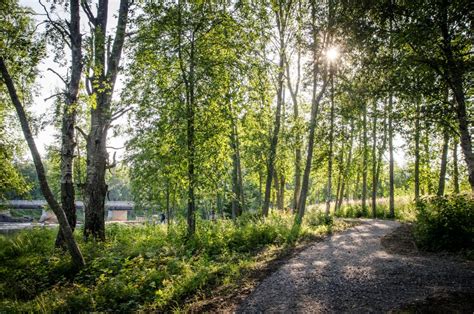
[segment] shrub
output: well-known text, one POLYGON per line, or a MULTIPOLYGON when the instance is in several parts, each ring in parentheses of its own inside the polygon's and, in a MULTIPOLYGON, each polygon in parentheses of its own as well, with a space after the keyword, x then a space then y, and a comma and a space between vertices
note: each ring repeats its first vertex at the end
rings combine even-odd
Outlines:
POLYGON ((417 216, 417 221, 415 229, 415 237, 420 247, 426 250, 433 251, 445 250, 450 251, 456 251, 462 249, 472 250, 474 247, 474 198, 470 195, 450 195, 452 196, 434 197, 429 197, 423 198, 416 204, 417 216))
POLYGON ((305 222, 311 227, 314 227, 322 225, 332 225, 333 223, 333 217, 331 216, 326 216, 324 212, 320 211, 316 211, 312 210, 314 211, 309 211, 305 218, 305 222))

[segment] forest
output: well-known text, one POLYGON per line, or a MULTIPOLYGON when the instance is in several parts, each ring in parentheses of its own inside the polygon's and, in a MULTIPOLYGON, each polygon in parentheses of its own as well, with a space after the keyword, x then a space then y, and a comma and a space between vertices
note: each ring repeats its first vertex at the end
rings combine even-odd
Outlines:
MULTIPOLYGON (((412 245, 420 255, 448 266, 430 271, 448 275, 452 268, 457 287, 445 292, 456 297, 440 309, 472 313, 474 294, 472 263, 474 256, 474 154, 472 145, 474 128, 474 9, 470 0, 360 0, 223 0, 1 0, 0 5, 0 201, 1 214, 9 217, 14 212, 1 200, 44 200, 58 225, 32 228, 0 236, 0 311, 74 311, 191 311, 284 312, 296 309, 281 307, 257 284, 279 274, 275 264, 293 265, 291 257, 362 228, 372 235, 355 246, 366 251, 371 240, 391 254, 389 241, 412 245), (133 214, 145 218, 121 223, 107 222, 107 201, 134 201, 133 214), (448 257, 436 255, 440 251, 466 262, 460 266, 448 257), (83 202, 84 212, 78 213, 77 201, 83 202), (253 285, 254 292, 242 292, 245 286, 253 285), (156 222, 157 213, 163 216, 161 223, 156 222)), ((299 312, 431 310, 413 301, 429 296, 428 286, 444 286, 442 282, 429 284, 421 268, 414 276, 421 277, 421 291, 368 307, 355 300, 354 305, 326 300, 316 304, 295 300, 299 312)), ((341 261, 322 249, 315 259, 330 255, 329 264, 341 261)), ((293 298, 287 287, 281 286, 281 297, 293 298)), ((354 257, 345 256, 344 263, 350 266, 354 257)), ((327 270, 338 279, 339 272, 327 270)), ((340 249, 346 242, 334 242, 340 249)))

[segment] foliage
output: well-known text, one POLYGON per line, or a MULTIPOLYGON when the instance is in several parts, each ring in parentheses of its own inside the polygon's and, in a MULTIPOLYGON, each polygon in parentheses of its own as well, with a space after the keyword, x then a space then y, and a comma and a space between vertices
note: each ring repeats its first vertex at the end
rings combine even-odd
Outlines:
MULTIPOLYGON (((183 220, 169 227, 153 224, 134 226, 115 224, 107 227, 107 243, 79 242, 87 260, 87 266, 77 274, 71 271, 69 257, 60 251, 52 249, 56 231, 52 229, 36 229, 20 232, 10 238, 2 236, 0 240, 0 296, 1 300, 0 311, 101 311, 126 311, 139 310, 169 311, 189 297, 206 291, 218 285, 231 285, 253 266, 262 251, 271 247, 280 250, 292 243, 331 232, 333 224, 325 225, 317 213, 308 213, 309 223, 304 223, 296 235, 293 226, 293 215, 275 212, 265 219, 247 213, 234 222, 230 220, 199 221, 195 236, 186 242, 186 225, 183 220)), ((334 227, 340 228, 343 224, 335 223, 334 227)))
MULTIPOLYGON (((262 72, 262 63, 252 53, 257 30, 252 26, 255 21, 249 3, 231 8, 226 4, 157 2, 144 5, 142 13, 136 19, 139 32, 132 42, 133 61, 128 69, 129 83, 123 93, 124 101, 136 105, 132 118, 131 139, 128 143, 132 190, 136 203, 144 207, 151 206, 167 207, 170 200, 180 205, 186 201, 185 189, 191 185, 188 168, 191 163, 195 169, 196 201, 207 204, 217 199, 222 199, 230 180, 231 153, 232 127, 242 138, 242 147, 266 147, 266 136, 255 139, 256 133, 267 133, 260 126, 263 110, 255 110, 256 104, 269 105, 270 98, 261 104, 258 88, 267 89, 268 79, 262 72), (248 130, 241 130, 242 123, 248 123, 248 130), (253 143, 246 142, 248 136, 252 136, 253 143)), ((262 165, 265 152, 260 150, 257 162, 251 162, 253 167, 262 165)), ((218 201, 210 207, 223 210, 224 201, 218 201)), ((243 171, 245 176, 251 171, 243 171)), ((248 184, 247 188, 256 186, 248 184)))
POLYGON ((421 198, 416 207, 417 213, 417 221, 415 231, 415 236, 418 243, 421 247, 427 250, 434 251, 444 250, 451 251, 456 251, 461 249, 474 250, 474 200, 472 195, 464 194, 459 195, 451 195, 440 197, 436 196, 421 198))
POLYGON ((19 155, 22 151, 23 146, 14 140, 15 136, 16 125, 13 121, 13 118, 6 105, 4 105, 2 94, 2 89, 0 86, 0 200, 7 198, 12 194, 20 195, 21 196, 25 195, 29 188, 28 184, 21 174, 17 167, 15 165, 15 156, 19 155))
MULTIPOLYGON (((12 78, 17 84, 23 86, 19 92, 19 96, 24 102, 28 102, 31 98, 31 94, 33 85, 37 72, 35 68, 39 61, 43 55, 43 46, 34 30, 34 26, 33 21, 30 15, 31 11, 27 8, 18 5, 17 0, 5 0, 0 3, 0 56, 8 66, 10 70, 12 78)), ((7 194, 15 193, 21 195, 25 194, 29 189, 28 185, 22 177, 14 164, 16 156, 20 155, 23 147, 16 139, 20 136, 17 131, 19 126, 14 122, 9 97, 5 84, 0 84, 0 199, 5 198, 7 194)))

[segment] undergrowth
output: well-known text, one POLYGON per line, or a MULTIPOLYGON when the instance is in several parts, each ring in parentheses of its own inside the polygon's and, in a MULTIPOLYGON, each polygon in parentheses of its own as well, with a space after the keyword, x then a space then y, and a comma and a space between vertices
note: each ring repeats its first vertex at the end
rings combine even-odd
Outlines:
MULTIPOLYGON (((381 219, 396 219, 401 221, 412 222, 416 220, 416 213, 413 200, 408 197, 395 197, 395 217, 390 217, 389 212, 389 198, 378 198, 376 204, 376 218, 381 219)), ((356 201, 347 203, 343 203, 338 212, 336 212, 336 217, 355 218, 373 218, 373 213, 371 199, 368 197, 365 209, 362 205, 360 201, 356 201)))
POLYGON ((467 256, 472 259, 474 250, 474 199, 472 195, 466 194, 459 194, 461 195, 436 196, 422 198, 418 201, 416 206, 417 212, 417 222, 415 226, 415 237, 418 245, 423 249, 430 251, 457 251, 464 250, 467 256))
POLYGON ((106 243, 83 242, 77 232, 78 241, 88 265, 78 273, 73 272, 68 255, 53 248, 56 230, 36 229, 21 232, 12 237, 0 237, 0 312, 13 311, 75 312, 80 311, 169 311, 182 308, 183 301, 194 296, 205 294, 215 287, 230 284, 240 278, 245 271, 252 269, 263 249, 273 248, 280 251, 299 241, 328 234, 335 228, 344 228, 344 223, 327 220, 319 213, 308 213, 303 224, 296 229, 293 223, 293 216, 274 212, 266 220, 248 214, 241 217, 235 222, 228 220, 208 221, 198 220, 195 238, 186 240, 186 226, 184 221, 180 221, 168 228, 164 225, 142 225, 134 226, 115 224, 107 225, 107 239, 106 243))

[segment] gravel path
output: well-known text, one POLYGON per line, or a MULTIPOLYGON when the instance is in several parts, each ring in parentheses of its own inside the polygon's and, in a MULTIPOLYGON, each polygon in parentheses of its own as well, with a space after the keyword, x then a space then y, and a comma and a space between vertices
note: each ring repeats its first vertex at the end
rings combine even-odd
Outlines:
POLYGON ((362 224, 346 231, 328 238, 324 242, 316 243, 290 260, 277 271, 263 281, 237 308, 237 312, 271 312, 384 312, 399 308, 403 305, 425 298, 435 293, 457 291, 474 292, 474 270, 471 263, 465 263, 450 257, 430 256, 411 256, 393 255, 385 252, 379 240, 401 224, 394 221, 363 220, 362 224))

